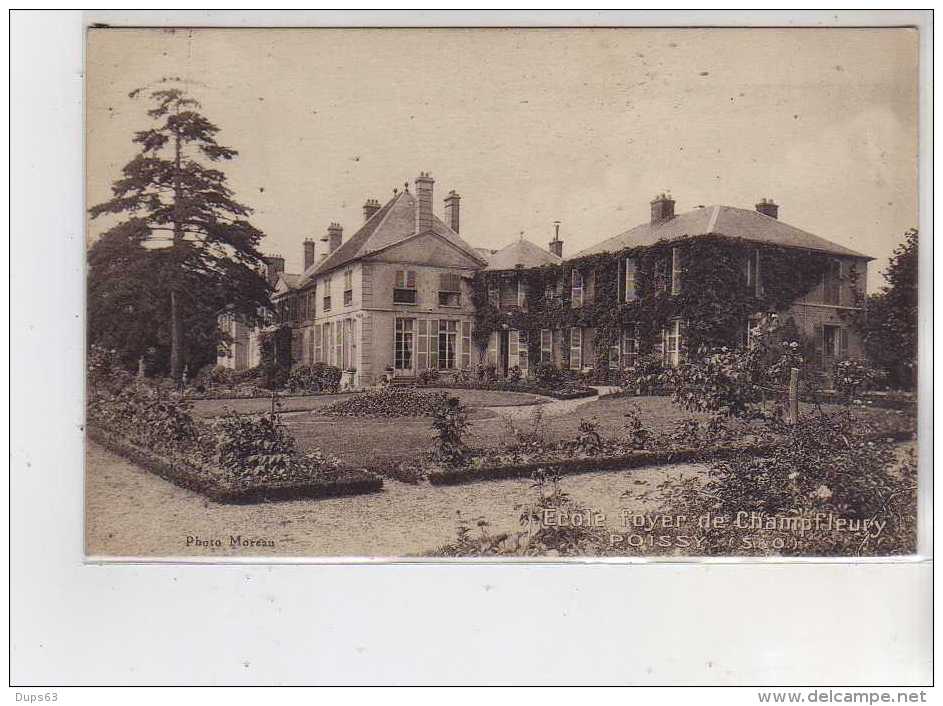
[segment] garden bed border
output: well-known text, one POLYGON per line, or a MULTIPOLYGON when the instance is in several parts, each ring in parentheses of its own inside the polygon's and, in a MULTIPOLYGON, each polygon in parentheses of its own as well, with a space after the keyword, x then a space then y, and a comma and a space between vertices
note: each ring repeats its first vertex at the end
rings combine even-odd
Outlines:
MULTIPOLYGON (((677 449, 669 451, 640 451, 632 454, 603 457, 590 457, 487 467, 471 470, 436 471, 429 473, 428 478, 431 485, 455 485, 483 481, 512 479, 532 476, 538 469, 551 469, 560 475, 565 476, 619 469, 631 469, 696 461, 706 461, 719 460, 741 454, 756 457, 771 452, 776 444, 758 444, 749 446, 716 447, 712 449, 677 449)), ((914 432, 900 430, 869 435, 867 439, 889 438, 895 441, 909 441, 915 438, 914 432)))
POLYGON ((201 494, 216 502, 224 504, 251 504, 269 501, 281 501, 301 499, 319 499, 333 497, 359 495, 382 491, 384 481, 375 475, 353 469, 340 471, 344 473, 355 474, 363 477, 332 482, 292 482, 242 488, 229 487, 207 477, 205 473, 184 462, 173 460, 136 444, 122 436, 94 425, 88 425, 86 429, 88 439, 97 443, 113 453, 176 485, 201 494))

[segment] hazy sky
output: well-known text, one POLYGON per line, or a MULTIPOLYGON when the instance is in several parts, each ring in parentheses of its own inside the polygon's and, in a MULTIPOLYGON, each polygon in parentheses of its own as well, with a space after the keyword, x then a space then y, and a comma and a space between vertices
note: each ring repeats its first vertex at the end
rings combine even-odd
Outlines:
MULTIPOLYGON (((303 237, 319 237, 331 221, 341 222, 348 238, 362 222, 361 206, 367 197, 384 201, 423 170, 436 179, 435 209, 442 216, 442 199, 451 188, 462 194, 462 235, 474 246, 501 248, 521 233, 545 247, 559 218, 567 255, 649 219, 649 201, 657 192, 671 190, 678 212, 716 203, 748 208, 767 195, 778 201, 782 220, 878 258, 871 266, 871 290, 904 230, 917 224, 917 32, 904 29, 589 29, 475 30, 201 29, 197 30, 91 30, 87 56, 87 155, 89 204, 106 200, 110 183, 133 155, 132 132, 148 125, 146 101, 129 99, 128 92, 169 75, 187 78, 206 115, 221 128, 218 141, 239 151, 239 158, 225 166, 237 198, 254 209, 253 222, 267 234, 262 250, 285 255, 288 271, 301 271, 303 237)), ((92 222, 91 238, 106 224, 92 222)))

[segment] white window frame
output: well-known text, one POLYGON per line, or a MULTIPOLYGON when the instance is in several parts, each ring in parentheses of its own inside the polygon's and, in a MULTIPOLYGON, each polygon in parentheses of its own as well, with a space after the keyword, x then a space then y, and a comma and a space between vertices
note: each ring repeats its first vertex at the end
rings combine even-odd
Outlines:
POLYGON ((582 370, 582 345, 583 341, 582 328, 578 327, 571 327, 569 336, 570 356, 570 369, 577 371, 582 370), (577 341, 574 344, 574 334, 576 334, 577 341))
POLYGON ((571 270, 571 307, 579 307, 583 306, 584 286, 584 279, 582 273, 576 269, 571 270))
POLYGON ((667 328, 663 329, 663 338, 664 342, 663 353, 665 364, 671 367, 677 367, 680 363, 682 343, 682 338, 681 327, 682 323, 681 319, 672 319, 667 328))
POLYGON ((541 363, 553 363, 553 351, 552 353, 553 340, 552 329, 541 329, 540 336, 541 349, 540 360, 541 363))
POLYGON ((637 267, 633 258, 626 258, 624 265, 625 269, 624 278, 624 301, 627 302, 635 301, 637 299, 636 288, 636 277, 637 267))

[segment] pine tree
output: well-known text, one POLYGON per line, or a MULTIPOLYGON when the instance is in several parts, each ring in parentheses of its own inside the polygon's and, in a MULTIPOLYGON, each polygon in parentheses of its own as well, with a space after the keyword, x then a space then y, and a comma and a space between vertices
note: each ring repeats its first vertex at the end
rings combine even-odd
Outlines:
MULTIPOLYGON (((153 340, 166 321, 170 342, 170 374, 176 381, 181 379, 186 343, 197 344, 206 336, 205 321, 225 308, 250 323, 269 302, 270 287, 262 275, 263 257, 257 248, 264 234, 247 220, 252 210, 234 200, 223 172, 207 164, 235 159, 237 152, 216 142, 217 127, 199 112, 200 104, 177 87, 155 90, 148 95, 155 105, 147 113, 155 122, 152 128, 136 132, 132 141, 141 147, 137 155, 123 168, 122 177, 113 183, 111 199, 90 209, 92 219, 107 214, 125 216, 121 222, 109 229, 93 247, 90 256, 89 293, 90 343, 98 343, 94 336, 107 334, 105 344, 118 342, 126 356, 142 343, 142 335, 153 340), (171 246, 161 251, 146 250, 144 242, 164 240, 171 246), (204 324, 186 329, 187 321, 204 324)), ((130 93, 131 98, 141 95, 142 88, 130 93)))

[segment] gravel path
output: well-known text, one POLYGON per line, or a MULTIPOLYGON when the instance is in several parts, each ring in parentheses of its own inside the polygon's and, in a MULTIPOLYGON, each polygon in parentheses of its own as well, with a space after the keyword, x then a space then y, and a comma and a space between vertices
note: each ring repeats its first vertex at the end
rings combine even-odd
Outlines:
MULTIPOLYGON (((544 418, 561 416, 571 413, 576 409, 586 404, 599 400, 602 395, 609 394, 619 389, 615 387, 593 387, 598 391, 595 396, 564 400, 559 400, 547 397, 535 396, 541 405, 541 411, 544 418)), ((512 419, 531 419, 535 413, 533 407, 484 407, 488 410, 512 419)))
MULTIPOLYGON (((489 522, 491 532, 516 529, 521 504, 531 502, 534 493, 529 480, 507 480, 448 487, 414 486, 386 480, 382 493, 354 497, 239 506, 217 504, 165 481, 89 442, 87 448, 86 495, 86 552, 91 556, 191 557, 254 556, 321 557, 355 556, 386 557, 418 555, 453 540, 460 514, 473 526, 480 516, 489 522), (275 546, 232 546, 230 536, 273 542, 275 546), (187 536, 219 541, 221 546, 187 546, 187 536)), ((670 475, 698 472, 694 466, 673 466, 579 475, 563 480, 563 486, 577 501, 606 513, 611 527, 618 527, 620 509, 629 508, 638 513, 650 508, 634 497, 620 497, 626 490, 631 494, 650 489, 670 475)))

